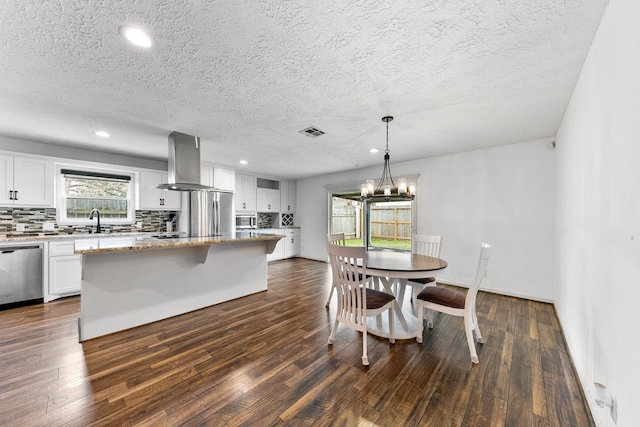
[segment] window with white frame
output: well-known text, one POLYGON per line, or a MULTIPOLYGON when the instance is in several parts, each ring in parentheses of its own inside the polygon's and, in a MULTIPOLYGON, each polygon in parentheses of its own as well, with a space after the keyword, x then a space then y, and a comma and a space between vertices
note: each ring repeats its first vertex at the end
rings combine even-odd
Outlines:
POLYGON ((57 209, 58 223, 70 225, 82 225, 94 223, 89 218, 92 210, 97 209, 100 213, 101 223, 106 224, 134 223, 134 199, 132 179, 132 174, 117 174, 94 170, 82 170, 61 168, 58 178, 58 187, 59 201, 57 209))

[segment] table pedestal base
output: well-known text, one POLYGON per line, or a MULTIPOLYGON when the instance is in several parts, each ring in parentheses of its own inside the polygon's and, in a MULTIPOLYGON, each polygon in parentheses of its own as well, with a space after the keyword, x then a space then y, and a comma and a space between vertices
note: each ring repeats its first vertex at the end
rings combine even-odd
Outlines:
MULTIPOLYGON (((417 331, 418 319, 413 315, 404 310, 404 315, 407 325, 407 330, 404 329, 396 313, 394 313, 394 339, 415 339, 417 331)), ((370 334, 385 338, 390 338, 388 320, 388 316, 386 313, 382 315, 379 321, 376 316, 367 318, 367 327, 370 334)))

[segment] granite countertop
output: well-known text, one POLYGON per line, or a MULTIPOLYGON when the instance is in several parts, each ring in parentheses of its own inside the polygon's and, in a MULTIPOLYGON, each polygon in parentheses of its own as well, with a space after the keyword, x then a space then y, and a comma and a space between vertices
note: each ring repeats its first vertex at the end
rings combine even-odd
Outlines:
POLYGON ((67 240, 72 240, 92 238, 94 239, 99 238, 130 237, 142 237, 172 235, 179 235, 184 234, 175 232, 171 233, 161 232, 124 232, 120 233, 112 233, 62 234, 51 234, 41 233, 34 235, 12 235, 8 236, 4 235, 0 235, 0 243, 7 242, 34 241, 67 240))
POLYGON ((87 236, 93 238, 85 238, 76 240, 75 245, 75 253, 85 254, 124 251, 128 251, 169 248, 201 246, 209 246, 215 244, 236 242, 259 241, 276 241, 284 237, 283 236, 270 234, 262 234, 254 232, 237 232, 219 236, 201 237, 177 237, 167 238, 157 237, 159 234, 149 235, 131 235, 118 237, 111 235, 106 235, 100 238, 96 234, 87 236))

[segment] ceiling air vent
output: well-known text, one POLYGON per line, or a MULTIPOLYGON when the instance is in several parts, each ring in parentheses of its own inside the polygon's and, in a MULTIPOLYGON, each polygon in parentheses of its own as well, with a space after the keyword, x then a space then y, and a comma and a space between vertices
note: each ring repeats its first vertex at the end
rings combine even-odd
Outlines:
POLYGON ((309 127, 305 129, 304 129, 298 132, 309 137, 314 138, 325 134, 325 132, 318 129, 319 128, 313 127, 309 127))

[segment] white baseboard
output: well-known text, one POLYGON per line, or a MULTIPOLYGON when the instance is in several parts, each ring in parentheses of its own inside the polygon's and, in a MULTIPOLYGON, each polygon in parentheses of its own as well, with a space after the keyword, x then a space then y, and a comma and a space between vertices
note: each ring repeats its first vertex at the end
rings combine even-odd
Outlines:
MULTIPOLYGON (((530 300, 535 301, 554 304, 554 300, 550 299, 535 297, 530 295, 508 292, 501 290, 481 286, 479 290, 501 295, 508 296, 530 300)), ((437 279, 437 282, 465 288, 470 287, 467 284, 446 280, 437 279)))

